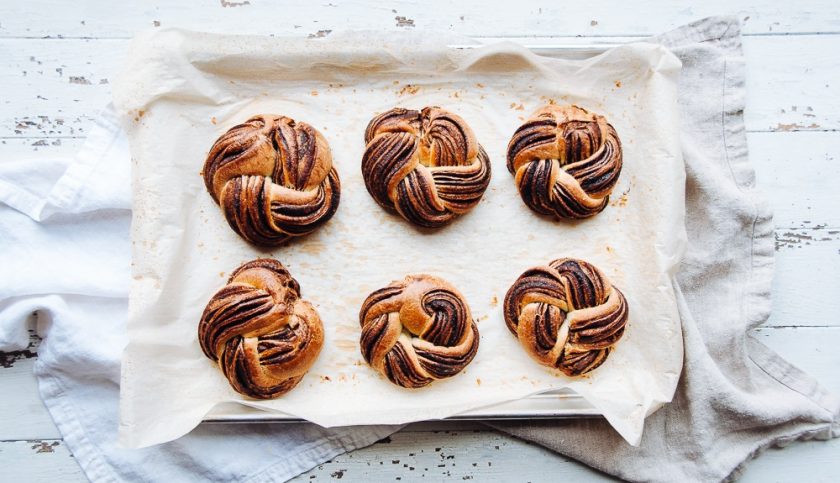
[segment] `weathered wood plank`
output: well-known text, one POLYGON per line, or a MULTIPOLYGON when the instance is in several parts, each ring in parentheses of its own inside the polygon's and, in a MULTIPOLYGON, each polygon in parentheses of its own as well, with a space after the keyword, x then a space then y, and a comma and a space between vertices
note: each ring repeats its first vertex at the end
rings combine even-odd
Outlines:
POLYGON ((776 231, 776 269, 773 285, 773 311, 767 325, 782 326, 840 326, 840 300, 837 296, 840 290, 840 228, 826 228, 817 229, 780 229, 776 231))
POLYGON ((58 439, 46 439, 44 440, 14 441, 0 441, 0 481, 9 482, 45 482, 49 481, 74 482, 86 482, 87 479, 70 452, 62 441, 58 439))
MULTIPOLYGON (((344 481, 414 481, 419 479, 444 480, 511 481, 551 482, 562 481, 618 481, 610 477, 560 455, 498 433, 486 432, 446 432, 415 434, 397 433, 384 442, 340 456, 292 480, 296 482, 316 481, 330 481, 340 478, 344 481)), ((809 481, 837 481, 836 455, 840 448, 840 439, 827 442, 815 441, 794 444, 784 450, 770 449, 748 464, 740 482, 798 481, 807 473, 809 481)))
POLYGON ((30 341, 27 347, 23 350, 11 352, 0 352, 0 391, 3 401, 3 409, 0 413, 0 440, 25 440, 62 438, 41 398, 37 380, 33 372, 33 367, 36 360, 38 348, 42 339, 34 332, 35 320, 33 316, 29 322, 30 341))
POLYGON ((466 35, 531 36, 560 35, 570 36, 647 35, 667 30, 706 16, 726 14, 736 15, 743 20, 745 32, 751 34, 832 32, 840 31, 840 14, 831 0, 811 0, 800 2, 779 2, 772 0, 754 0, 748 3, 719 0, 696 2, 692 6, 663 0, 632 2, 611 1, 594 10, 590 4, 560 3, 543 0, 532 2, 493 2, 492 8, 480 1, 442 2, 429 9, 427 3, 414 0, 397 0, 382 5, 353 1, 309 2, 293 10, 265 1, 220 1, 197 8, 190 0, 167 1, 153 6, 140 2, 87 1, 83 4, 38 0, 26 2, 4 2, 0 7, 0 37, 64 37, 127 38, 138 30, 155 26, 171 26, 229 32, 249 32, 259 34, 285 34, 320 35, 346 28, 351 18, 353 28, 379 30, 418 29, 457 32, 466 35))
POLYGON ((107 77, 117 69, 119 56, 125 52, 126 41, 55 41, 5 40, 0 42, 0 81, 15 96, 5 96, 0 107, 0 138, 18 137, 41 138, 84 137, 86 122, 110 101, 110 88, 107 77))
POLYGON ((0 369, 0 391, 3 401, 3 409, 0 413, 0 440, 22 440, 62 438, 40 397, 37 380, 32 371, 34 359, 19 359, 12 362, 6 354, 0 352, 0 358, 6 361, 0 369))
POLYGON ((17 160, 48 157, 72 157, 81 147, 84 142, 84 138, 2 138, 0 141, 0 163, 6 160, 17 160))
MULTIPOLYGON (((370 447, 340 456, 292 480, 297 482, 316 481, 400 481, 412 481, 416 479, 498 481, 557 481, 561 476, 568 481, 616 481, 577 462, 537 447, 491 431, 473 432, 443 432, 419 433, 399 433, 370 447)), ((794 444, 782 450, 769 449, 749 464, 739 482, 797 481, 807 474, 809 482, 837 481, 836 457, 840 447, 840 438, 828 442, 814 441, 794 444)), ((33 440, 29 441, 0 441, 0 481, 46 481, 83 482, 87 480, 66 446, 59 440, 33 440)))
MULTIPOLYGON (((420 433, 402 432, 370 447, 340 456, 301 475, 291 481, 370 481, 430 479, 435 480, 557 481, 561 476, 568 481, 616 481, 574 461, 540 448, 491 431, 472 432, 439 431, 420 433)), ((840 448, 840 439, 826 442, 814 441, 794 444, 782 450, 772 449, 766 451, 748 465, 739 482, 796 481, 807 473, 809 481, 837 481, 836 456, 840 448)), ((0 441, 0 481, 51 481, 82 482, 87 480, 65 445, 59 440, 0 441)))
MULTIPOLYGON (((126 40, 64 40, 0 39, 0 78, 7 90, 16 94, 4 99, 0 106, 0 137, 83 137, 85 121, 110 100, 109 79, 114 75, 127 45, 126 40)), ((745 113, 747 126, 750 131, 819 131, 840 129, 840 92, 834 84, 840 73, 840 57, 832 55, 840 35, 757 36, 744 39, 748 68, 748 103, 745 113)), ((541 39, 540 43, 560 41, 556 39, 541 39)))
POLYGON ((747 79, 745 120, 748 130, 768 130, 781 131, 804 130, 835 130, 840 128, 840 93, 836 82, 840 76, 840 56, 833 54, 840 39, 837 35, 808 35, 795 37, 769 37, 745 38, 743 43, 747 69, 746 73, 747 79))
POLYGON ((439 431, 419 433, 397 433, 370 447, 342 455, 299 476, 291 481, 328 481, 335 479, 354 481, 416 481, 420 480, 441 481, 461 481, 466 480, 489 481, 553 481, 618 481, 612 478, 548 450, 499 433, 486 431, 439 431))
POLYGON ((761 454, 758 458, 747 465, 744 472, 738 481, 742 483, 791 482, 799 481, 820 482, 837 482, 840 477, 840 470, 837 463, 840 452, 840 438, 829 441, 811 441, 795 443, 786 448, 771 448, 761 454))
POLYGON ((757 185, 773 208, 775 226, 781 228, 809 229, 819 226, 840 227, 840 212, 837 201, 836 188, 840 175, 840 132, 755 132, 747 134, 751 161, 756 171, 757 185))

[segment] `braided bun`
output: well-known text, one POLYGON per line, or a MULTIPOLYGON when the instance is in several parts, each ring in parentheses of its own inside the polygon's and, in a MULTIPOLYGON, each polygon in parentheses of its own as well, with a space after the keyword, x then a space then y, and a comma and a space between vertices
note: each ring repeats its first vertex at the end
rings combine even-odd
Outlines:
POLYGON ((258 399, 266 399, 278 397, 296 386, 316 360, 323 344, 324 334, 320 317, 313 306, 300 298, 300 289, 297 282, 280 262, 272 259, 257 259, 244 264, 234 271, 226 285, 211 298, 202 315, 198 329, 198 340, 205 355, 218 364, 234 389, 243 395, 258 399))
POLYGON ((362 354, 366 361, 395 384, 409 388, 423 387, 435 380, 454 376, 465 368, 473 359, 478 349, 479 334, 469 308, 460 292, 444 280, 428 275, 409 275, 403 281, 395 282, 369 295, 363 304, 359 315, 362 328, 360 345, 362 354))
POLYGON ((491 166, 486 152, 478 143, 473 132, 462 118, 438 107, 426 107, 420 111, 395 108, 373 118, 365 131, 366 148, 362 162, 362 172, 367 190, 379 205, 390 211, 395 211, 405 219, 419 226, 433 228, 443 226, 471 210, 481 199, 489 184, 491 173, 491 166))

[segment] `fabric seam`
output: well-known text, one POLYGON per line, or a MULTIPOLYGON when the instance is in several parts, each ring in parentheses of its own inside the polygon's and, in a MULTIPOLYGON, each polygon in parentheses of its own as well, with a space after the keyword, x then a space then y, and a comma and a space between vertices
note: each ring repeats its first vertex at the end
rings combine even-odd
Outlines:
POLYGON ((39 388, 42 393, 42 398, 53 416, 53 409, 51 400, 55 402, 58 410, 71 416, 72 424, 53 417, 56 427, 67 429, 67 432, 62 432, 62 440, 66 443, 88 479, 92 481, 102 479, 115 482, 119 480, 116 475, 105 462, 88 437, 83 425, 79 424, 80 418, 76 415, 74 406, 65 400, 64 389, 59 379, 50 374, 42 373, 39 369, 39 375, 43 377, 43 381, 52 387, 46 389, 39 383, 39 388), (52 398, 43 398, 43 392, 51 392, 52 398), (79 441, 74 441, 77 437, 79 441))

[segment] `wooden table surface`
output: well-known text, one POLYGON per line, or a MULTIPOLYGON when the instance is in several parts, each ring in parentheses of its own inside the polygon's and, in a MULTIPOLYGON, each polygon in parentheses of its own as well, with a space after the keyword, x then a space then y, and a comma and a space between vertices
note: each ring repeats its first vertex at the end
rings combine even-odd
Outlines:
MULTIPOLYGON (((761 340, 836 392, 840 392, 840 199, 840 9, 837 0, 782 2, 775 0, 707 0, 688 7, 669 0, 617 1, 595 7, 594 2, 520 1, 442 2, 438 5, 417 1, 377 2, 322 0, 294 8, 265 0, 169 0, 156 6, 141 2, 32 0, 0 3, 0 77, 3 86, 0 107, 0 161, 41 156, 71 156, 85 138, 87 120, 110 99, 110 82, 133 34, 141 29, 171 26, 210 31, 320 37, 342 29, 414 30, 444 30, 486 39, 511 38, 527 43, 578 42, 631 39, 656 34, 709 15, 733 14, 742 19, 748 79, 746 119, 750 152, 760 186, 775 210, 776 263, 773 316, 756 333, 761 340)), ((423 423, 415 425, 371 447, 339 457, 300 476, 298 480, 465 480, 558 481, 608 478, 562 456, 472 424, 423 423)), ((19 353, 0 353, 0 481, 84 481, 84 476, 41 403, 32 371, 36 348, 19 353)), ((840 441, 797 443, 783 450, 769 450, 748 466, 742 481, 840 481, 840 441)))

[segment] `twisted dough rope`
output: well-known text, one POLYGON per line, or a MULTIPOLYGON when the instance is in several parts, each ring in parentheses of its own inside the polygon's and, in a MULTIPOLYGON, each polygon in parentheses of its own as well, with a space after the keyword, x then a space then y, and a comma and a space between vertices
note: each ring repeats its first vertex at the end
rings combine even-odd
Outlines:
POLYGON ((198 329, 198 339, 205 355, 218 364, 234 389, 241 394, 258 399, 268 399, 278 397, 295 387, 314 363, 323 344, 323 327, 317 312, 311 304, 300 299, 300 289, 297 282, 280 262, 272 259, 258 259, 246 263, 235 270, 224 287, 211 298, 202 315, 198 329))
POLYGON ((223 210, 224 215, 232 229, 244 239, 257 245, 277 246, 294 236, 300 236, 310 233, 330 219, 337 209, 340 197, 340 184, 337 172, 332 165, 332 158, 328 143, 318 131, 308 124, 282 116, 258 115, 230 129, 217 140, 208 154, 203 171, 206 188, 223 210))
POLYGON ((477 352, 479 341, 478 330, 463 296, 452 286, 442 279, 427 275, 409 275, 403 281, 395 282, 369 295, 363 304, 359 316, 362 329, 360 344, 364 359, 393 383, 403 387, 416 388, 425 386, 435 380, 454 376, 466 367, 472 360, 477 352))
POLYGON ((608 281, 598 269, 585 261, 567 258, 551 261, 548 266, 541 266, 529 269, 518 278, 507 292, 504 303, 504 315, 507 326, 518 339, 530 356, 543 365, 559 369, 568 376, 576 376, 593 370, 605 361, 612 347, 623 335, 629 312, 624 295, 608 281))
POLYGON ((473 132, 463 119, 438 107, 426 107, 420 111, 395 108, 373 118, 367 127, 365 134, 366 149, 362 161, 362 172, 367 189, 378 204, 388 210, 395 211, 405 219, 419 226, 434 228, 442 226, 471 210, 480 200, 490 183, 491 167, 486 151, 478 143, 473 132))
POLYGON ((533 210, 539 213, 569 219, 592 217, 606 207, 609 195, 617 182, 622 166, 622 147, 616 131, 604 117, 573 105, 562 106, 547 105, 534 113, 528 121, 518 128, 508 145, 507 162, 508 170, 515 175, 515 181, 523 201, 533 210))

